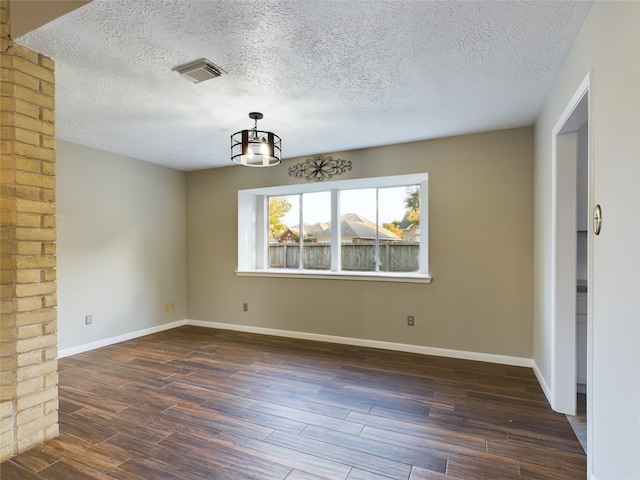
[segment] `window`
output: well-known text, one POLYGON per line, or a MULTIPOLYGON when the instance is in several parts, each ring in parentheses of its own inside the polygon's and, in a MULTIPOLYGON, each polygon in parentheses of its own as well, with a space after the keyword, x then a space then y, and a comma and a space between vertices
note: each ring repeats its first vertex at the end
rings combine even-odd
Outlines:
POLYGON ((244 190, 238 192, 238 275, 255 275, 363 279, 421 282, 429 282, 428 259, 428 174, 393 176, 244 190))

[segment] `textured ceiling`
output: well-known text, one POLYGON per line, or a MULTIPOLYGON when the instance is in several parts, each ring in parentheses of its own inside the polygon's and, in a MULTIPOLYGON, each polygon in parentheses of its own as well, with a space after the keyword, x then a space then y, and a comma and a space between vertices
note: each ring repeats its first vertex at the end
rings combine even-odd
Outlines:
POLYGON ((274 131, 282 137, 284 158, 529 125, 533 125, 589 8, 591 2, 543 1, 514 2, 463 1, 281 1, 96 0, 20 38, 17 42, 56 59, 57 138, 185 170, 232 165, 229 158, 230 134, 252 126, 249 111, 262 111, 261 129, 274 131), (205 56, 228 72, 225 76, 197 84, 189 83, 171 68, 205 56))

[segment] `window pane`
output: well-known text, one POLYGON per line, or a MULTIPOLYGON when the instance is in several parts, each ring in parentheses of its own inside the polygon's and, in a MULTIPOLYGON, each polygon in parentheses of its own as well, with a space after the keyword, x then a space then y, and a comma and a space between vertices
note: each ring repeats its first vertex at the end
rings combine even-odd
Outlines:
POLYGON ((376 239, 376 188, 367 188, 369 189, 345 190, 340 192, 341 259, 341 270, 346 271, 375 271, 377 250, 376 239))
POLYGON ((385 240, 380 235, 380 271, 401 272, 414 272, 419 270, 419 230, 420 192, 419 185, 406 187, 380 188, 378 193, 379 215, 379 228, 385 232, 385 240))
POLYGON ((322 278, 340 277, 340 270, 351 275, 371 278, 370 272, 380 272, 375 280, 383 280, 387 273, 410 278, 430 280, 428 266, 427 224, 420 226, 420 209, 426 219, 427 202, 420 206, 421 196, 427 197, 428 173, 330 181, 321 184, 301 184, 238 191, 238 273, 268 270, 298 270, 302 273, 322 270, 322 278), (339 205, 331 205, 336 198, 339 205), (261 216, 267 210, 267 219, 261 216), (332 243, 334 235, 339 242, 332 243), (339 239, 337 229, 342 231, 339 239), (323 192, 316 192, 319 186, 323 192), (336 275, 328 275, 334 270, 336 275))
POLYGON ((302 194, 303 223, 304 227, 303 248, 303 268, 314 270, 329 270, 331 267, 331 236, 332 232, 331 225, 331 196, 329 191, 321 192, 302 194))
POLYGON ((299 211, 300 195, 290 195, 288 196, 271 196, 268 200, 268 211, 269 219, 268 223, 269 233, 269 264, 270 268, 299 268, 300 249, 299 244, 299 211))

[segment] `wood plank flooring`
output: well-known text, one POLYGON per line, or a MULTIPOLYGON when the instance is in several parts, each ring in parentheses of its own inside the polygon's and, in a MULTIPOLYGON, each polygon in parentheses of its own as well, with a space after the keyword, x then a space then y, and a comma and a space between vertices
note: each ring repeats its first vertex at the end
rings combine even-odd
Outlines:
POLYGON ((552 412, 531 369, 202 328, 180 327, 59 360, 60 437, 0 464, 0 477, 4 480, 66 479, 277 480, 362 480, 407 479, 411 480, 498 479, 578 480, 586 478, 586 457, 565 416, 552 412))

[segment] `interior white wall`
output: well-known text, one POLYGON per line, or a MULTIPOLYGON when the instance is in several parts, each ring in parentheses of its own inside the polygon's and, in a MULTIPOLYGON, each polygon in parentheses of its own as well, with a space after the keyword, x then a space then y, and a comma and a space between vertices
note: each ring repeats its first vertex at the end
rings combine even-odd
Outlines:
POLYGON ((57 144, 58 310, 59 350, 62 350, 166 324, 186 317, 186 176, 184 172, 58 140, 57 144), (164 312, 164 302, 175 302, 175 309, 164 312), (85 326, 85 315, 93 315, 93 325, 85 326))
POLYGON ((552 385, 552 244, 554 240, 552 225, 552 153, 551 140, 553 126, 589 71, 593 74, 591 115, 592 155, 594 178, 592 204, 602 205, 604 221, 601 235, 592 239, 593 263, 593 282, 588 285, 593 292, 591 335, 592 353, 590 360, 589 449, 588 466, 592 479, 640 479, 640 165, 640 12, 640 2, 594 2, 535 127, 534 302, 534 359, 545 381, 552 385))

